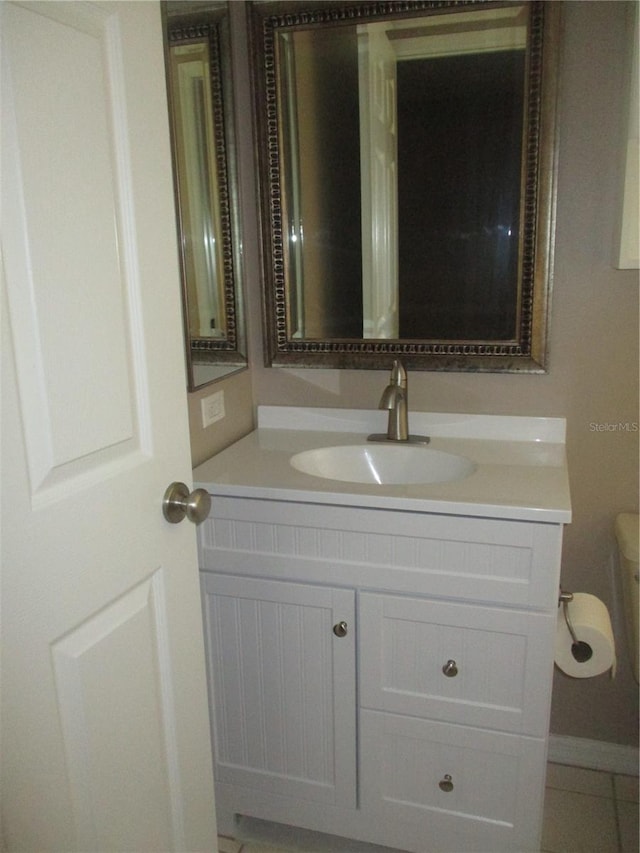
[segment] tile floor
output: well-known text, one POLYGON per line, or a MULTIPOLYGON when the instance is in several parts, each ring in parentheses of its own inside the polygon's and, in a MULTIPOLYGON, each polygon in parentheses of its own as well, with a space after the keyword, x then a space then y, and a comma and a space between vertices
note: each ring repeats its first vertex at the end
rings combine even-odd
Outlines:
MULTIPOLYGON (((542 853, 639 853, 638 805, 639 801, 638 777, 624 776, 549 763, 548 768, 542 846, 542 853)), ((389 849, 336 838, 259 821, 247 821, 242 824, 242 840, 219 837, 219 853, 402 853, 389 849)))

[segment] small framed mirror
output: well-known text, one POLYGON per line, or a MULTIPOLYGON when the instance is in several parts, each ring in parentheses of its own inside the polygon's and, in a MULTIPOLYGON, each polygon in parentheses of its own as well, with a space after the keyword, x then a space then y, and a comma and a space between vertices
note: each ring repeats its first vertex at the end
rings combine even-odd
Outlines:
POLYGON ((187 387, 192 391, 247 366, 242 292, 239 224, 228 3, 192 4, 188 2, 168 2, 165 8, 167 69, 182 282, 184 324, 187 358, 187 387))
POLYGON ((473 0, 389 0, 385 3, 276 1, 250 3, 263 242, 263 274, 267 336, 265 359, 270 366, 384 368, 397 356, 412 369, 545 372, 554 229, 558 5, 548 2, 473 0))

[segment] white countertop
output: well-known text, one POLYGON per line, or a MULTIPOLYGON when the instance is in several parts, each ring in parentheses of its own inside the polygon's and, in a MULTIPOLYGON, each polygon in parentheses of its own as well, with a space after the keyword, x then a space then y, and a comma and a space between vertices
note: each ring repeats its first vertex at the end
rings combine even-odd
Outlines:
POLYGON ((410 511, 560 523, 571 522, 571 507, 565 448, 565 420, 555 418, 534 418, 411 412, 409 418, 410 432, 431 436, 429 447, 468 457, 476 464, 476 470, 464 480, 427 484, 394 485, 362 484, 327 480, 297 471, 288 463, 291 456, 304 450, 328 446, 365 443, 369 432, 386 432, 387 413, 383 411, 286 407, 259 407, 258 429, 194 469, 194 487, 206 488, 212 495, 403 510, 410 511))

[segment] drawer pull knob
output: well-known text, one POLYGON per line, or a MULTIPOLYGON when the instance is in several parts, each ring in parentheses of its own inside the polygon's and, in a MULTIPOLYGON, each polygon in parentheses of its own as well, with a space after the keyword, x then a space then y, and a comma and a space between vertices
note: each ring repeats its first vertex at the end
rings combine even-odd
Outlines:
POLYGON ((458 673, 458 668, 455 660, 449 659, 442 668, 444 675, 448 677, 455 677, 458 673))
POLYGON ((333 626, 333 632, 337 637, 342 638, 346 636, 348 631, 348 627, 346 621, 341 621, 333 626))
POLYGON ((439 786, 442 791, 447 792, 451 792, 454 787, 452 780, 451 774, 445 774, 444 778, 439 782, 439 786))

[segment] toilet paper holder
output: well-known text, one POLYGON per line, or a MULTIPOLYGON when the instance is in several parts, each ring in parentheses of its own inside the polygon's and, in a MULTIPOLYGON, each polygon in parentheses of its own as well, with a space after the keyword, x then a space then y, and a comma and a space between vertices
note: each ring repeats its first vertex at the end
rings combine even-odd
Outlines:
POLYGON ((590 660, 593 655, 593 649, 588 643, 578 640, 572 625, 569 615, 569 610, 568 605, 573 599, 573 592, 565 591, 560 588, 558 605, 562 604, 563 610, 563 615, 572 640, 571 652, 575 660, 580 663, 590 660))

